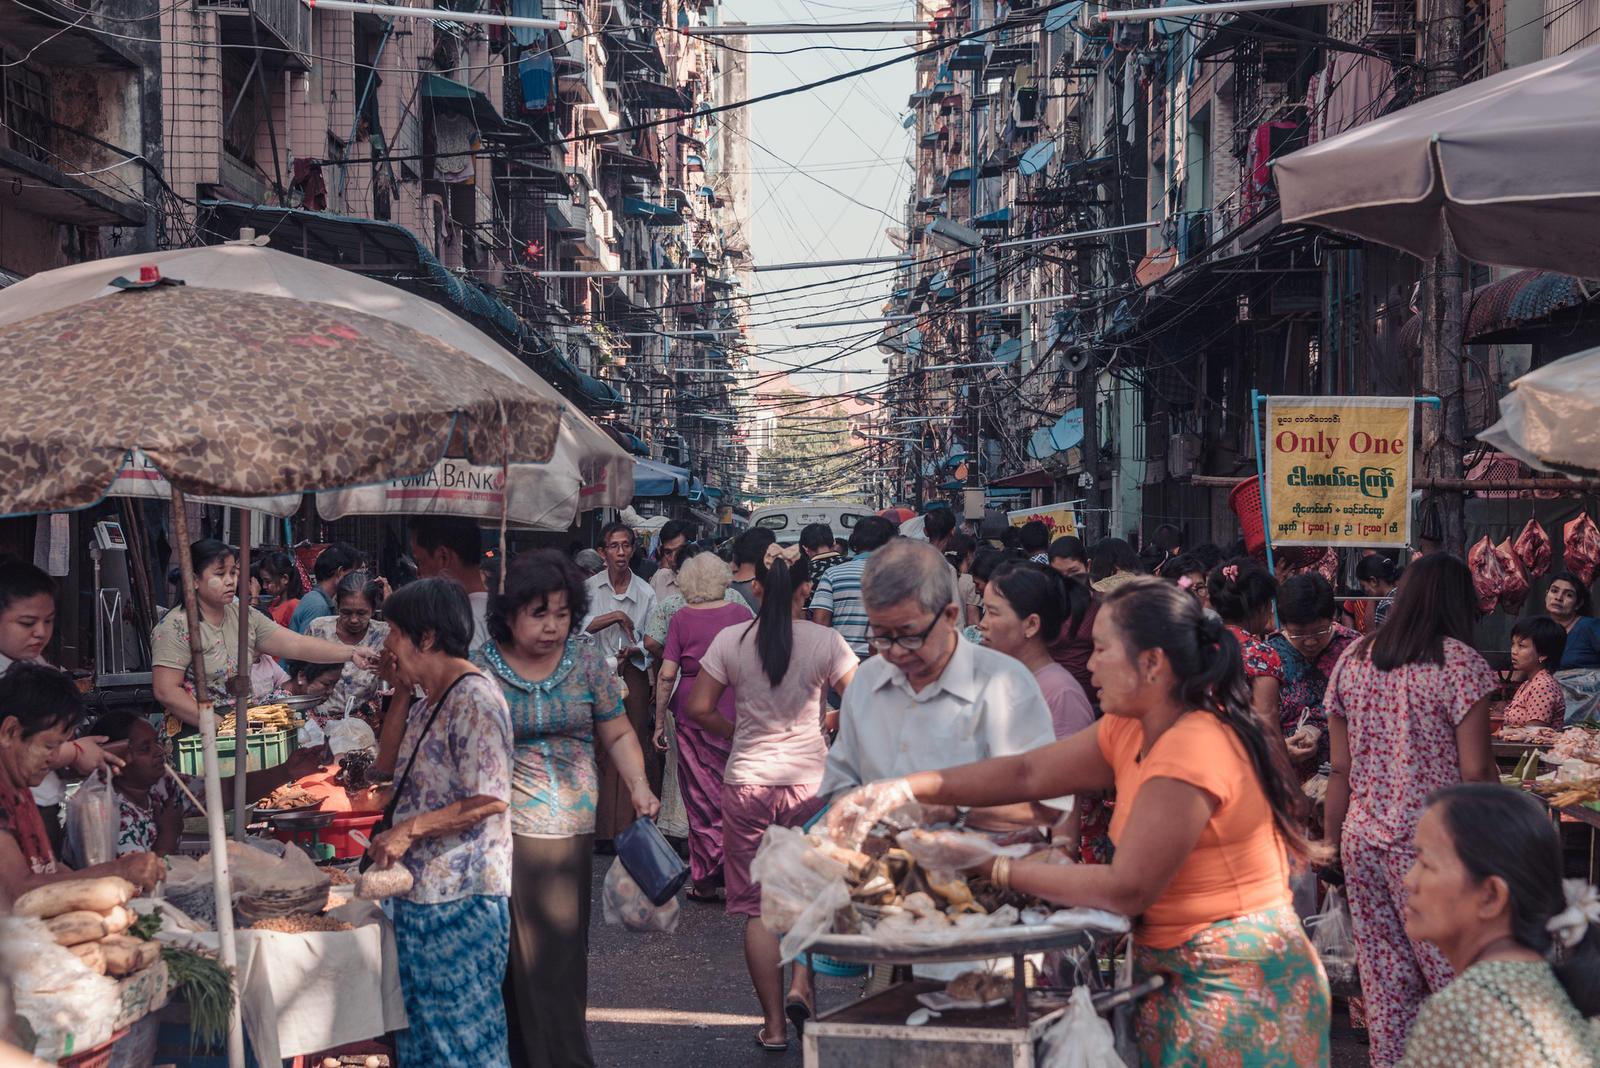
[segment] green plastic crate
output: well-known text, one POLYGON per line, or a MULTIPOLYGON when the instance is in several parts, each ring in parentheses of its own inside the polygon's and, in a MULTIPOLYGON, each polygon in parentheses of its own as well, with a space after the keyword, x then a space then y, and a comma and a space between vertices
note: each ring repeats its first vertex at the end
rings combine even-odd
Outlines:
MULTIPOLYGON (((247 734, 248 771, 263 770, 284 763, 295 749, 294 732, 288 729, 270 732, 256 732, 247 734)), ((201 737, 196 734, 178 740, 177 767, 181 774, 199 776, 204 774, 201 737)), ((225 778, 234 774, 236 736, 224 735, 217 738, 218 767, 219 775, 225 778)))

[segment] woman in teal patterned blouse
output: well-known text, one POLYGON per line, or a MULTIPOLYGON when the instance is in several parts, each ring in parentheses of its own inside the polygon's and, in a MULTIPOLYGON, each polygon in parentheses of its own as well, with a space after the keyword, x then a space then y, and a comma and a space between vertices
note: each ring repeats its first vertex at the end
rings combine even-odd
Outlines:
POLYGON ((641 818, 655 817, 660 805, 649 787, 638 739, 624 713, 622 685, 591 640, 573 633, 574 623, 586 616, 588 599, 581 574, 565 556, 549 550, 521 554, 510 562, 503 592, 491 594, 487 617, 490 637, 474 659, 500 685, 510 709, 514 751, 511 797, 513 852, 511 951, 506 992, 513 1065, 545 1068, 584 1068, 594 1065, 586 1034, 587 958, 594 825, 599 784, 595 744, 603 746, 629 788, 634 811, 641 818))
POLYGON ((1563 880, 1560 839, 1543 806, 1521 791, 1499 785, 1463 784, 1434 792, 1414 834, 1417 859, 1405 878, 1407 935, 1433 943, 1451 963, 1457 977, 1425 1001, 1408 1038, 1402 1068, 1510 1068, 1527 1065, 1593 1068, 1600 1065, 1600 1033, 1593 1018, 1600 1010, 1600 894, 1581 880, 1563 880))

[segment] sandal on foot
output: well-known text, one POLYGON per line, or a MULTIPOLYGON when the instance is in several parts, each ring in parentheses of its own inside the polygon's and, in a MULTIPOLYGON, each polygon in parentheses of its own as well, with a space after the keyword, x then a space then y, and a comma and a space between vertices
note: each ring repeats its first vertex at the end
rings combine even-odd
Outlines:
POLYGON ((714 890, 703 891, 691 885, 685 892, 685 897, 692 902, 712 904, 720 902, 720 898, 714 890))
POLYGON ((785 1052, 788 1048, 788 1042, 786 1037, 780 1041, 775 1042, 767 1040, 764 1027, 757 1030, 755 1037, 755 1043, 764 1050, 772 1052, 785 1052))
POLYGON ((814 1013, 812 1009, 805 1001, 798 999, 791 999, 786 1002, 785 1011, 787 1017, 799 1033, 803 1033, 804 1026, 814 1013))

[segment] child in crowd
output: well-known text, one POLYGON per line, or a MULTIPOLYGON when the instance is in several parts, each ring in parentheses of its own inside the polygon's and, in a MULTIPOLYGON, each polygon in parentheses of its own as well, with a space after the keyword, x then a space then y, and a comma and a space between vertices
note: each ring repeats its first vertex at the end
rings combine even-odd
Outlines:
POLYGON ((1566 629, 1546 615, 1517 620, 1511 632, 1511 662, 1513 669, 1523 674, 1525 679, 1505 709, 1504 722, 1505 726, 1538 726, 1561 727, 1565 719, 1565 701, 1562 689, 1550 670, 1561 663, 1567 636, 1566 629))

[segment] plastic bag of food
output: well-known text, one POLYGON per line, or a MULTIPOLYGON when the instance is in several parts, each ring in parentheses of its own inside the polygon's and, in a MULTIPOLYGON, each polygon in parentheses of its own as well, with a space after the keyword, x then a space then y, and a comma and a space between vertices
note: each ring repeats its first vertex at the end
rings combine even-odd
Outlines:
POLYGON ((375 900, 407 894, 413 887, 415 881, 408 869, 398 863, 384 869, 370 868, 361 873, 356 885, 356 896, 366 899, 375 900))
POLYGON ((348 753, 376 748, 376 737, 371 727, 365 721, 355 718, 346 718, 330 723, 326 729, 326 745, 335 758, 348 753))
POLYGON ((1528 573, 1508 537, 1493 549, 1505 577, 1498 603, 1502 610, 1513 616, 1517 614, 1528 596, 1531 583, 1528 573))
POLYGON ((782 933, 780 947, 783 962, 792 960, 821 935, 833 929, 834 914, 851 903, 845 878, 848 867, 797 829, 773 825, 766 830, 751 866, 751 879, 761 885, 761 919, 769 930, 782 933))
POLYGON ((604 920, 609 925, 621 924, 630 930, 672 933, 677 929, 680 912, 679 900, 675 897, 660 906, 653 905, 618 858, 610 865, 603 884, 602 903, 604 920))
POLYGON ((925 868, 933 871, 952 872, 965 871, 1002 856, 1015 859, 1030 855, 1036 846, 1028 844, 1002 845, 982 833, 951 829, 914 829, 901 832, 896 838, 896 843, 925 868))
POLYGON ((1530 518, 1514 542, 1514 551, 1532 579, 1540 578, 1548 571, 1552 560, 1553 546, 1547 533, 1537 519, 1530 518))
POLYGON ((1349 908, 1342 889, 1335 887, 1329 890, 1322 909, 1318 914, 1305 920, 1305 926, 1311 931, 1313 945, 1321 959, 1330 984, 1347 985, 1355 981, 1357 965, 1349 908))
POLYGON ((1125 1064, 1116 1051, 1114 1034, 1108 1022, 1096 1012, 1088 987, 1080 985, 1074 989, 1062 1018, 1047 1031, 1043 1038, 1043 1054, 1039 1063, 1042 1068, 1125 1068, 1125 1064))
POLYGON ((120 1010, 121 996, 116 982, 96 972, 75 953, 57 944, 44 921, 31 917, 0 917, 0 972, 9 978, 15 1012, 28 1020, 35 1032, 47 1043, 66 1035, 92 1039, 101 1032, 109 1038, 110 1024, 120 1010))
POLYGON ((100 768, 91 773, 68 800, 65 814, 68 851, 80 869, 115 860, 120 818, 119 801, 107 769, 100 768))

